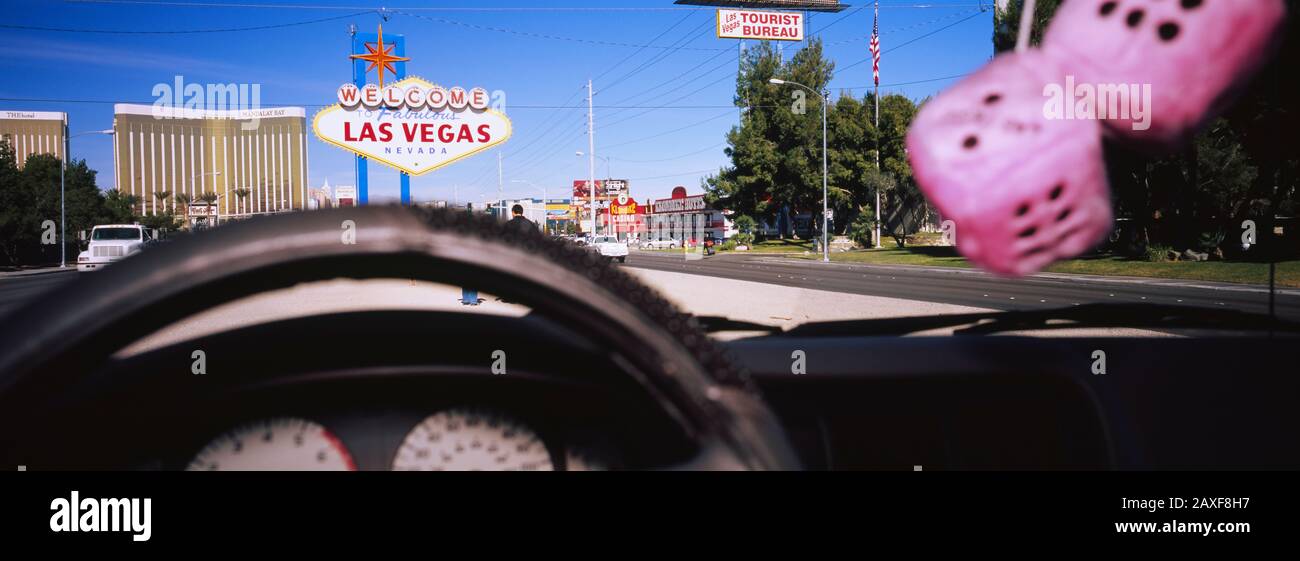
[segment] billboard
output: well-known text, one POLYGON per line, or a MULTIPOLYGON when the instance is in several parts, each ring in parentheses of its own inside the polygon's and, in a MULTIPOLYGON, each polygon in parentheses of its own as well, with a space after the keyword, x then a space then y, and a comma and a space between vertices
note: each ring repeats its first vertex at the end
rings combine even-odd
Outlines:
POLYGON ((717 38, 750 39, 780 41, 804 41, 805 15, 797 12, 780 12, 755 10, 719 9, 717 13, 717 38))
POLYGON ((484 151, 506 141, 512 134, 511 122, 504 114, 489 108, 490 94, 481 87, 466 91, 459 87, 445 88, 412 76, 383 88, 370 84, 360 87, 350 83, 342 85, 337 92, 339 102, 317 113, 313 120, 313 128, 321 140, 372 160, 378 161, 413 176, 421 175, 484 151))
MULTIPOLYGON (((597 207, 602 209, 607 207, 608 201, 615 199, 620 195, 630 195, 629 180, 606 179, 602 180, 595 180, 596 192, 595 198, 597 207)), ((585 212, 590 202, 590 193, 587 186, 588 180, 573 180, 572 205, 585 212)))
POLYGON ((621 180, 607 179, 604 184, 603 192, 610 197, 616 197, 621 194, 629 194, 627 180, 621 180))
POLYGON ((356 206, 356 191, 355 187, 349 186, 336 186, 334 189, 336 206, 341 207, 345 207, 356 206))

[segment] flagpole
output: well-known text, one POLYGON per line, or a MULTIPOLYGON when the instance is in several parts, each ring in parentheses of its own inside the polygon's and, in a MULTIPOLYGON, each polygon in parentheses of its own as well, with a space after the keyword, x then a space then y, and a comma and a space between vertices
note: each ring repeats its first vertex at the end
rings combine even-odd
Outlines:
MULTIPOLYGON (((878 14, 879 0, 876 0, 873 28, 873 34, 875 38, 876 48, 873 54, 874 80, 875 115, 876 143, 875 157, 878 173, 883 180, 883 173, 880 167, 880 139, 881 135, 879 129, 879 76, 878 71, 879 49, 878 24, 878 14)), ((875 212, 876 224, 874 240, 876 249, 881 249, 881 224, 880 205, 881 201, 880 190, 880 183, 878 181, 876 191, 875 212)))

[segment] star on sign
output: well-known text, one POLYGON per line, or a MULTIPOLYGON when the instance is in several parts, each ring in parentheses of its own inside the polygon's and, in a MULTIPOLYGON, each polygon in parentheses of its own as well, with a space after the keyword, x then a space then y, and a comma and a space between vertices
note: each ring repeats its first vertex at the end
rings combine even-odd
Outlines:
POLYGON ((384 73, 385 69, 396 75, 397 73, 393 62, 409 61, 409 57, 400 57, 392 54, 395 45, 384 45, 382 31, 382 25, 379 26, 377 43, 366 43, 365 46, 369 53, 360 55, 350 55, 350 59, 364 60, 370 62, 366 70, 367 74, 378 67, 378 85, 382 88, 384 84, 384 73))

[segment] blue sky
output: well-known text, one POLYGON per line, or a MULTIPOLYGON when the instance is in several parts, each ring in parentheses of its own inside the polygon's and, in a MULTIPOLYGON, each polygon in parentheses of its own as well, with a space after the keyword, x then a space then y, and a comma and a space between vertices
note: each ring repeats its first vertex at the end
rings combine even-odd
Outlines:
MULTIPOLYGON (((391 12, 383 31, 407 37, 408 72, 440 83, 505 91, 515 135, 503 146, 411 180, 414 200, 452 199, 480 201, 497 193, 497 152, 504 154, 505 196, 541 195, 519 179, 545 187, 553 198, 587 175, 587 161, 574 153, 587 150, 585 83, 596 79, 596 153, 612 161, 598 161, 597 175, 629 179, 634 197, 666 197, 676 184, 697 193, 700 179, 726 163, 723 134, 738 122, 732 103, 737 41, 716 38, 712 9, 682 9, 670 0, 442 1, 389 0, 382 4, 391 12), (627 106, 672 107, 633 110, 627 106)), ((112 128, 112 102, 153 102, 152 86, 183 76, 186 83, 261 83, 261 106, 305 105, 309 116, 333 100, 338 85, 348 80, 349 23, 371 33, 382 20, 369 0, 109 0, 103 1, 5 0, 0 24, 78 30, 161 31, 228 29, 338 19, 266 30, 176 34, 113 34, 6 29, 0 34, 0 97, 63 101, 0 101, 0 109, 68 111, 72 133, 112 128)), ((972 72, 991 57, 992 11, 980 12, 980 0, 883 0, 881 4, 882 90, 921 99, 955 82, 935 79, 972 72)), ((846 0, 853 7, 839 14, 811 14, 807 33, 819 32, 837 69, 831 89, 837 96, 844 87, 860 98, 871 81, 867 47, 873 16, 867 0, 846 0)), ((354 184, 352 155, 313 138, 309 146, 309 183, 354 184)), ((72 139, 72 154, 99 171, 100 188, 113 188, 111 136, 89 135, 72 139)), ((397 174, 379 165, 371 165, 371 201, 398 197, 397 174)), ((786 42, 787 54, 800 45, 786 42)))

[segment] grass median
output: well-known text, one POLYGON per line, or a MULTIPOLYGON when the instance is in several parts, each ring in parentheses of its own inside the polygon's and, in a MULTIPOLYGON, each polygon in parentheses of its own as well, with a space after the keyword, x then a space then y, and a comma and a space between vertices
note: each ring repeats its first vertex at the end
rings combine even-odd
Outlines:
MULTIPOLYGON (((1121 276, 1192 280, 1263 285, 1268 285, 1269 269, 1268 263, 1211 261, 1207 262, 1150 262, 1103 254, 1059 262, 1049 267, 1046 272, 1108 276, 1121 276)), ((885 248, 831 253, 831 261, 868 264, 971 268, 971 263, 966 260, 952 247, 936 246, 918 246, 905 248, 885 248)), ((781 254, 791 258, 814 259, 818 258, 810 243, 789 240, 781 243, 763 242, 756 245, 753 253, 781 254)), ((1300 288, 1300 259, 1277 263, 1276 282, 1279 287, 1300 288)))

